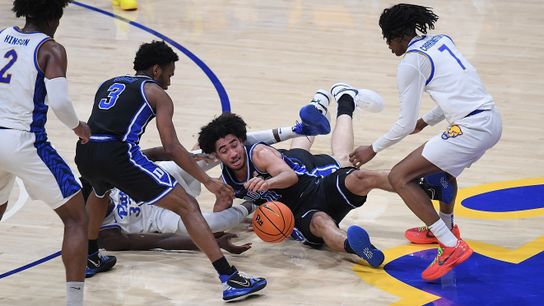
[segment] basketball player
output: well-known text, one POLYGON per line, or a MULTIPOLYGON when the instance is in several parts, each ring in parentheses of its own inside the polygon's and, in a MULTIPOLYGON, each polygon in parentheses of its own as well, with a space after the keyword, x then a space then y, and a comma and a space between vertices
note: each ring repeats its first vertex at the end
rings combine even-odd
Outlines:
MULTIPOLYGON (((245 296, 262 289, 266 286, 266 279, 243 276, 224 257, 200 211, 198 203, 170 175, 148 159, 141 151, 138 145, 140 138, 149 122, 156 116, 156 123, 163 146, 158 150, 162 155, 168 156, 215 195, 219 204, 232 203, 233 191, 219 180, 210 178, 193 160, 185 148, 180 144, 172 121, 173 111, 173 103, 166 91, 174 74, 175 66, 178 56, 165 42, 154 41, 140 46, 134 61, 135 76, 119 76, 105 81, 98 89, 89 122, 92 134, 88 143, 79 142, 76 149, 76 163, 81 174, 94 188, 88 200, 90 249, 98 250, 97 242, 98 230, 107 210, 109 190, 115 187, 137 201, 171 210, 180 216, 192 239, 207 256, 218 273, 221 281, 224 285, 223 299, 229 300, 245 296)), ((88 267, 97 272, 100 268, 100 258, 93 253, 88 260, 88 267)))
POLYGON ((87 228, 87 220, 84 209, 84 202, 80 191, 81 186, 66 163, 49 142, 45 128, 48 107, 51 107, 60 121, 69 128, 85 143, 89 140, 90 132, 89 127, 78 119, 68 95, 66 75, 67 61, 65 48, 53 39, 68 0, 14 0, 12 9, 18 17, 24 16, 27 20, 23 28, 15 26, 2 30, 0 34, 0 205, 0 219, 3 215, 16 176, 20 177, 32 198, 44 201, 58 214, 64 224, 64 238, 62 248, 62 257, 66 271, 67 305, 83 305, 83 294, 87 228))
POLYGON ((418 229, 409 229, 406 234, 409 239, 413 241, 410 237, 426 237, 428 242, 436 240, 440 243, 437 257, 421 275, 424 280, 431 281, 439 278, 449 272, 452 268, 468 259, 473 252, 466 242, 460 239, 458 230, 453 223, 453 199, 450 203, 441 203, 440 217, 433 208, 430 201, 417 185, 416 178, 441 171, 449 173, 449 180, 443 179, 442 184, 450 184, 456 189, 456 177, 466 168, 476 161, 490 148, 498 142, 502 131, 501 117, 492 98, 485 89, 475 69, 459 51, 448 35, 426 35, 427 28, 434 29, 434 23, 439 19, 430 8, 408 4, 398 4, 384 10, 380 18, 379 24, 387 44, 393 53, 398 56, 404 56, 397 69, 397 84, 400 95, 401 109, 399 119, 389 131, 370 146, 359 146, 349 158, 357 168, 369 161, 379 152, 399 141, 409 134, 419 132, 428 125, 434 125, 445 118, 450 125, 446 131, 435 136, 410 154, 393 168, 389 176, 390 182, 410 209, 425 223, 426 227, 418 229), (422 95, 424 91, 429 93, 437 105, 433 110, 417 119, 422 95), (416 30, 424 35, 419 36, 416 30))
MULTIPOLYGON (((319 248, 325 244, 333 250, 356 254, 367 261, 372 267, 377 267, 384 261, 384 254, 370 243, 369 236, 363 228, 353 225, 346 231, 339 229, 338 224, 352 209, 359 207, 366 201, 366 196, 371 189, 378 188, 392 191, 385 172, 358 170, 350 166, 348 155, 353 149, 353 139, 352 116, 356 105, 371 110, 378 111, 383 108, 383 100, 374 92, 367 90, 361 90, 356 100, 339 99, 336 123, 331 144, 334 157, 327 155, 313 155, 306 150, 311 144, 306 138, 295 138, 290 150, 277 150, 266 144, 244 145, 246 138, 246 123, 236 114, 223 114, 201 129, 199 137, 199 144, 204 153, 214 153, 221 162, 223 167, 222 176, 224 181, 234 188, 236 197, 251 200, 258 204, 269 201, 278 200, 286 204, 294 214, 298 237, 307 244, 319 248)), ((332 98, 327 92, 319 90, 311 103, 316 108, 326 112, 332 98)), ((216 203, 217 210, 225 209, 229 206, 220 207, 221 203, 216 203)), ((344 93, 338 93, 338 99, 344 93)))
MULTIPOLYGON (((113 189, 110 193, 108 213, 101 226, 98 241, 99 246, 108 250, 146 250, 154 248, 192 250, 198 249, 188 235, 186 228, 178 215, 168 210, 152 205, 144 205, 135 201, 118 189, 113 189)), ((313 110, 306 105, 300 110, 302 121, 294 126, 253 132, 248 133, 246 144, 253 144, 258 142, 271 144, 301 136, 310 136, 318 134, 326 134, 330 132, 329 119, 323 115, 312 106, 313 110), (311 117, 312 121, 308 121, 311 117)), ((203 213, 205 219, 213 233, 222 232, 240 224, 245 218, 255 210, 255 205, 247 201, 241 204, 219 212, 203 213)), ((196 198, 201 193, 201 184, 172 161, 161 161, 157 164, 176 179, 179 184, 192 196, 196 198)), ((227 233, 216 239, 220 247, 232 253, 239 254, 249 249, 252 244, 235 245, 229 241, 236 235, 227 233)), ((210 156, 195 155, 193 156, 201 168, 206 171, 218 165, 220 161, 210 156)), ((92 187, 82 178, 84 198, 91 192, 92 187)), ((154 150, 144 150, 143 152, 149 158, 154 159, 159 157, 153 155, 154 150)))

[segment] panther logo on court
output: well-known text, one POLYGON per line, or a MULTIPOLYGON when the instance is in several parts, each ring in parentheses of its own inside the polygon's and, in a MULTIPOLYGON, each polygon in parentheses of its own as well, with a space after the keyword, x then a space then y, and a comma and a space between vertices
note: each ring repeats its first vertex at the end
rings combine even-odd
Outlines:
POLYGON ((459 125, 452 125, 441 135, 442 139, 446 140, 450 138, 454 138, 458 136, 463 134, 463 133, 459 125))

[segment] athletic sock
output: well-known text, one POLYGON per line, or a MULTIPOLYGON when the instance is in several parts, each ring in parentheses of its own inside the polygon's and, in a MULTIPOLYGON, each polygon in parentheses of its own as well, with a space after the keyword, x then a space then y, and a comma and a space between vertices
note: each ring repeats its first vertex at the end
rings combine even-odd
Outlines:
POLYGON ((344 248, 347 253, 356 254, 356 253, 351 247, 347 238, 344 242, 344 248))
POLYGON ((454 221, 454 217, 453 213, 449 214, 440 212, 439 215, 441 220, 443 220, 446 225, 450 230, 453 229, 454 221))
POLYGON ((224 256, 219 259, 213 262, 212 264, 216 270, 219 274, 220 275, 231 275, 236 272, 237 272, 236 268, 235 268, 229 264, 225 257, 224 256))
POLYGON ((83 305, 84 283, 85 282, 77 282, 69 281, 71 282, 66 282, 66 305, 69 306, 81 306, 83 305))
POLYGON ((88 240, 88 255, 92 255, 98 252, 98 245, 97 240, 88 240))
POLYGON ((429 228, 434 235, 439 241, 441 243, 445 246, 448 247, 455 247, 457 243, 457 239, 446 225, 442 219, 440 219, 433 224, 429 227, 429 228))
POLYGON ((337 118, 342 115, 345 114, 349 115, 351 118, 353 115, 353 113, 355 109, 355 105, 354 100, 349 94, 345 94, 341 96, 341 97, 337 102, 338 105, 337 110, 337 118))
POLYGON ((267 144, 272 144, 300 136, 293 131, 293 126, 290 127, 285 127, 265 130, 253 132, 248 133, 246 143, 248 144, 252 144, 256 143, 263 142, 267 144))

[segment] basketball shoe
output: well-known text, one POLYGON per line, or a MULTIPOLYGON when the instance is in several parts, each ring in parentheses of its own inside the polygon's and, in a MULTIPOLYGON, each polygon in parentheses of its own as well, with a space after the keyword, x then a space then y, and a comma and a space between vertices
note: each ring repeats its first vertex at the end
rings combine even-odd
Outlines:
POLYGON ((320 89, 315 94, 312 100, 301 108, 299 112, 301 122, 296 124, 293 128, 293 131, 299 134, 308 136, 323 135, 330 133, 330 115, 328 111, 328 107, 332 100, 332 98, 327 91, 320 89))
POLYGON ((107 271, 111 269, 116 263, 116 256, 109 256, 101 254, 99 251, 91 255, 88 255, 86 268, 85 273, 85 278, 89 278, 93 276, 98 273, 107 271))
POLYGON ((331 93, 337 101, 345 94, 350 95, 353 99, 356 107, 371 112, 377 113, 382 111, 384 107, 384 103, 383 99, 379 94, 374 91, 366 89, 357 89, 345 83, 335 83, 331 88, 331 93))
POLYGON ((252 277, 248 276, 238 271, 230 275, 220 275, 220 280, 223 285, 223 300, 227 301, 243 297, 256 292, 262 289, 267 286, 267 282, 264 278, 252 277))
POLYGON ((443 276, 453 269, 456 266, 464 262, 472 255, 473 251, 468 245, 467 243, 459 239, 455 247, 446 247, 442 245, 438 248, 438 252, 436 257, 432 263, 422 272, 421 277, 426 281, 432 281, 437 279, 443 276))
MULTIPOLYGON (((405 235, 406 239, 415 244, 430 244, 439 243, 438 239, 434 235, 431 231, 426 225, 421 227, 416 227, 405 230, 405 235)), ((454 225, 451 230, 454 235, 458 239, 460 239, 460 231, 457 225, 454 225)))
POLYGON ((371 266, 375 268, 381 265, 384 260, 384 256, 383 252, 378 249, 371 244, 369 236, 367 232, 363 228, 356 225, 353 225, 348 228, 347 232, 347 236, 348 242, 353 251, 355 251, 357 255, 367 261, 371 266))
POLYGON ((115 6, 121 6, 119 7, 123 10, 135 10, 138 8, 138 4, 137 0, 112 0, 112 5, 115 6))

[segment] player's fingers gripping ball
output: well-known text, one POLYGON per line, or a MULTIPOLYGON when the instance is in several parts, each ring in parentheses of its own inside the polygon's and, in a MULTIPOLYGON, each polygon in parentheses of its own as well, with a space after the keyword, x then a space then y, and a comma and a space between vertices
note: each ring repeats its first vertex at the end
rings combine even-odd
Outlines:
POLYGON ((283 203, 276 201, 272 201, 261 205, 257 209, 254 214, 252 222, 254 232, 256 233, 259 238, 266 242, 276 243, 281 242, 290 237, 292 231, 294 227, 294 217, 290 209, 283 203))

